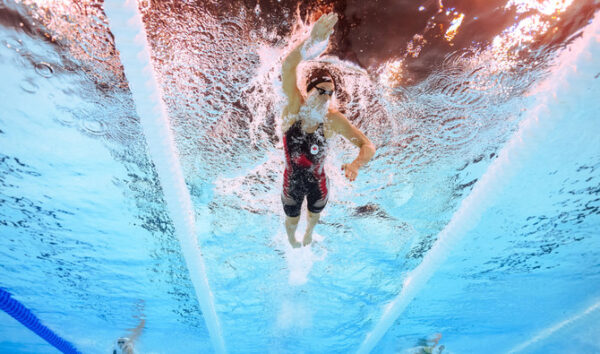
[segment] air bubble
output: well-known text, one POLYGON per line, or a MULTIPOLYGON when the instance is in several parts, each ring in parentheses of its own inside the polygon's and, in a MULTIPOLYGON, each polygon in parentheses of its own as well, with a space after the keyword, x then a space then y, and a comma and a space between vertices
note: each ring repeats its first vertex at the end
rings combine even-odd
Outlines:
POLYGON ((58 113, 54 115, 54 119, 64 125, 69 126, 73 125, 74 124, 76 120, 74 116, 74 112, 70 109, 66 107, 62 106, 57 106, 57 109, 58 113))
POLYGON ((467 143, 477 136, 478 126, 469 121, 467 117, 461 116, 444 120, 440 124, 438 129, 439 135, 437 140, 442 143, 448 146, 461 146, 467 143))
POLYGON ((33 79, 29 78, 28 78, 24 80, 23 81, 20 85, 21 89, 26 92, 32 94, 37 92, 39 88, 39 86, 35 83, 33 79))
POLYGON ((2 40, 2 44, 8 48, 17 50, 22 48, 22 43, 16 39, 12 38, 7 38, 2 40))
POLYGON ((48 78, 52 77, 54 73, 54 70, 51 65, 45 62, 40 62, 35 65, 35 70, 39 75, 43 77, 48 78))
POLYGON ((242 26, 239 24, 233 21, 225 21, 221 23, 220 29, 222 33, 225 33, 233 36, 238 35, 244 32, 242 26))
POLYGON ((143 0, 139 1, 139 8, 141 12, 145 14, 145 13, 149 12, 151 8, 151 4, 150 0, 143 0))
POLYGON ((94 120, 88 121, 89 120, 85 120, 81 122, 81 128, 87 132, 93 135, 103 135, 105 132, 105 127, 103 123, 104 122, 94 120))

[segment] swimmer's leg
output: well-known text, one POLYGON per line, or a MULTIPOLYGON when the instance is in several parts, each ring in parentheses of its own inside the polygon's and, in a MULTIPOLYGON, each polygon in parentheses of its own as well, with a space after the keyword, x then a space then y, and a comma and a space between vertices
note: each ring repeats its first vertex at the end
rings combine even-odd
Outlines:
POLYGON ((289 243, 294 248, 298 248, 302 245, 295 238, 295 234, 298 224, 300 216, 292 217, 286 215, 285 225, 289 243))
POLYGON ((298 248, 302 245, 295 239, 295 234, 298 224, 301 212, 301 207, 304 197, 298 183, 293 183, 291 187, 286 190, 286 185, 284 185, 284 189, 281 196, 283 206, 286 217, 285 222, 285 226, 288 237, 288 241, 293 248, 298 248))
POLYGON ((328 199, 328 180, 323 172, 321 175, 316 176, 317 180, 309 185, 309 189, 307 197, 307 207, 308 211, 307 218, 307 228, 303 240, 303 246, 309 245, 312 241, 312 233, 315 226, 320 218, 320 213, 326 206, 328 199))
POLYGON ((307 228, 303 239, 303 243, 301 243, 305 246, 309 245, 312 241, 312 233, 315 226, 319 220, 320 218, 320 213, 313 213, 310 211, 308 211, 307 218, 307 228))

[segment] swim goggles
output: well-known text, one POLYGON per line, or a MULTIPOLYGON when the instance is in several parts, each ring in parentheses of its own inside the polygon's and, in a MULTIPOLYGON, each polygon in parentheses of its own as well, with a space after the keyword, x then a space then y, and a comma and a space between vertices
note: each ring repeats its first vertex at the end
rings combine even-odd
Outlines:
POLYGON ((322 88, 318 87, 315 86, 314 88, 318 91, 319 95, 327 95, 332 96, 333 92, 333 91, 326 90, 322 88))

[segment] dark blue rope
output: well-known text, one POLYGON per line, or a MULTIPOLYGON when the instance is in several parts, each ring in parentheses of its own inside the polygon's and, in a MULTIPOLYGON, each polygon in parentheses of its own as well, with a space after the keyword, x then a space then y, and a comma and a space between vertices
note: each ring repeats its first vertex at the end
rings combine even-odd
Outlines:
POLYGON ((63 339, 57 335, 47 327, 43 325, 33 313, 18 301, 12 298, 10 293, 4 289, 0 287, 0 309, 4 311, 18 321, 59 350, 64 353, 80 353, 71 343, 63 339))

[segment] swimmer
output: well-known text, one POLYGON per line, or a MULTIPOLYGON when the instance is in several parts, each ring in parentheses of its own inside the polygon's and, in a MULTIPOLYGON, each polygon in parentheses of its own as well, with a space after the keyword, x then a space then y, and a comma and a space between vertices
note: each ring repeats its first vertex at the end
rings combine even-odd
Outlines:
POLYGON ((141 334, 142 331, 145 325, 145 319, 141 318, 139 323, 137 327, 130 330, 132 334, 130 337, 123 337, 119 338, 115 344, 114 348, 112 352, 114 354, 135 354, 134 347, 135 342, 141 334))
POLYGON ((327 43, 338 19, 337 14, 330 13, 320 17, 313 27, 309 38, 296 46, 285 58, 282 65, 282 86, 287 99, 287 104, 282 113, 282 131, 286 162, 283 180, 283 189, 281 198, 286 216, 285 226, 290 244, 295 248, 308 245, 312 242, 312 233, 328 200, 328 180, 322 167, 327 151, 327 142, 335 133, 340 134, 360 149, 355 161, 340 166, 351 183, 357 178, 359 169, 373 157, 376 149, 372 142, 341 113, 330 106, 335 90, 335 82, 333 76, 324 68, 318 68, 308 75, 306 93, 302 93, 296 83, 297 75, 296 70, 300 62, 307 58, 309 51, 316 57, 326 49, 320 44, 327 43), (301 212, 301 206, 305 196, 307 200, 307 227, 301 244, 294 238, 301 212))
MULTIPOLYGON (((420 349, 419 354, 433 354, 435 349, 437 346, 442 337, 442 333, 437 333, 432 336, 433 337, 428 338, 424 338, 419 341, 420 347, 420 349)), ((445 346, 441 345, 435 353, 437 354, 441 354, 445 348, 445 346)))

